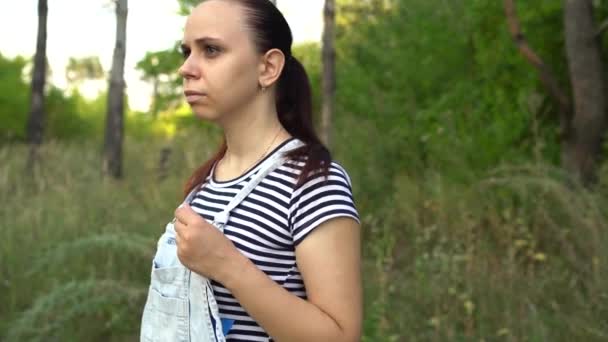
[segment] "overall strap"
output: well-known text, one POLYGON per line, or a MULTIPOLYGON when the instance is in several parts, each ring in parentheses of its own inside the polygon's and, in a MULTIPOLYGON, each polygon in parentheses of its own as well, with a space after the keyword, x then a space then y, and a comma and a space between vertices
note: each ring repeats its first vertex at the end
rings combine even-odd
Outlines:
POLYGON ((221 230, 223 230, 223 228, 228 221, 230 213, 234 208, 238 206, 265 177, 280 166, 285 162, 284 154, 303 145, 303 143, 298 140, 293 140, 285 145, 263 162, 258 171, 253 176, 249 182, 240 190, 224 209, 224 210, 215 215, 213 223, 221 230))

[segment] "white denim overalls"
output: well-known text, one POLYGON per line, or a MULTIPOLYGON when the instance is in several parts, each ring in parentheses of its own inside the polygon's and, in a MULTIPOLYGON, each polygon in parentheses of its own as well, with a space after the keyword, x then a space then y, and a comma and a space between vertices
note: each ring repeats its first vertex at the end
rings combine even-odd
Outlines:
MULTIPOLYGON (((173 221, 166 225, 166 229, 158 241, 156 254, 152 263, 151 282, 142 317, 140 336, 140 342, 225 342, 225 335, 229 329, 228 325, 233 323, 229 320, 220 320, 218 306, 209 280, 183 266, 177 256, 177 248, 173 221)), ((275 153, 265 160, 249 182, 242 189, 229 203, 226 208, 215 216, 212 224, 222 232, 228 221, 230 213, 257 185, 264 177, 277 168, 284 162, 284 152, 303 146, 300 141, 294 139, 283 146, 275 153)), ((201 187, 197 187, 185 198, 184 203, 190 204, 201 187)))

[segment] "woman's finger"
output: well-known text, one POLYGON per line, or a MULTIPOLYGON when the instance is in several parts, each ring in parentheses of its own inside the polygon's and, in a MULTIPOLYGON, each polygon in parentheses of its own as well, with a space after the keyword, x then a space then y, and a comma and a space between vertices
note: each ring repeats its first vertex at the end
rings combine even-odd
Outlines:
POLYGON ((186 224, 185 224, 179 220, 176 220, 174 223, 174 229, 176 233, 176 234, 179 238, 183 233, 186 227, 186 224))
POLYGON ((188 224, 196 222, 202 218, 189 206, 190 205, 183 203, 185 204, 180 205, 175 211, 175 217, 180 221, 186 224, 188 224))

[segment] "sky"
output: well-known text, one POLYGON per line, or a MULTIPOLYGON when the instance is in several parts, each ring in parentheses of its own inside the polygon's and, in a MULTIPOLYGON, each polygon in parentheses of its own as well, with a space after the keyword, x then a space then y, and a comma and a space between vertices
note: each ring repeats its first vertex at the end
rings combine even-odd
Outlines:
MULTIPOLYGON (((114 8, 110 0, 48 0, 47 53, 52 74, 50 81, 58 87, 65 88, 66 84, 64 69, 70 57, 98 56, 105 71, 110 72, 115 36, 115 17, 114 8)), ((147 51, 163 50, 172 47, 175 41, 181 39, 185 18, 177 15, 178 5, 176 0, 129 0, 125 70, 125 77, 130 106, 135 110, 146 110, 150 103, 151 85, 141 80, 141 76, 134 67, 147 51)), ((11 58, 18 55, 32 58, 35 52, 37 29, 37 0, 21 0, 17 1, 5 1, 0 7, 0 53, 11 58)), ((322 14, 323 0, 298 1, 294 0, 277 0, 278 6, 291 26, 295 44, 307 41, 320 41, 322 33, 322 14)), ((104 81, 85 84, 81 90, 85 96, 94 97, 100 89, 106 89, 104 81)))

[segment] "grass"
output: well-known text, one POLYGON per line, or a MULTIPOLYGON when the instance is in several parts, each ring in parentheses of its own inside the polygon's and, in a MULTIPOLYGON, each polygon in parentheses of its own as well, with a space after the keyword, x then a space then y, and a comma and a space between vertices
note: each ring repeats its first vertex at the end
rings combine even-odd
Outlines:
MULTIPOLYGON (((359 207, 363 219, 365 310, 364 341, 608 341, 608 252, 603 248, 608 242, 608 230, 605 191, 580 189, 559 171, 546 166, 510 167, 500 168, 471 183, 454 183, 442 174, 428 171, 418 178, 397 177, 380 210, 368 212, 365 205, 359 207)), ((31 174, 23 173, 27 147, 15 145, 0 147, 0 300, 0 341, 137 341, 140 317, 149 280, 149 269, 156 242, 181 195, 181 186, 191 170, 210 153, 209 149, 197 150, 193 146, 209 146, 202 136, 199 141, 175 140, 167 178, 159 182, 157 164, 162 144, 127 141, 125 148, 125 180, 115 181, 101 177, 99 152, 96 146, 48 142, 43 148, 41 165, 31 174)), ((355 184, 360 198, 373 184, 355 184)))
POLYGON ((503 168, 472 184, 448 184, 438 174, 419 180, 401 178, 397 180, 391 206, 382 213, 384 225, 372 224, 369 259, 377 261, 371 266, 370 297, 372 318, 368 326, 373 333, 370 342, 385 336, 401 341, 603 341, 608 340, 608 323, 605 319, 608 308, 607 271, 608 254, 605 250, 608 234, 604 197, 568 183, 566 177, 556 169, 536 167, 503 168))

